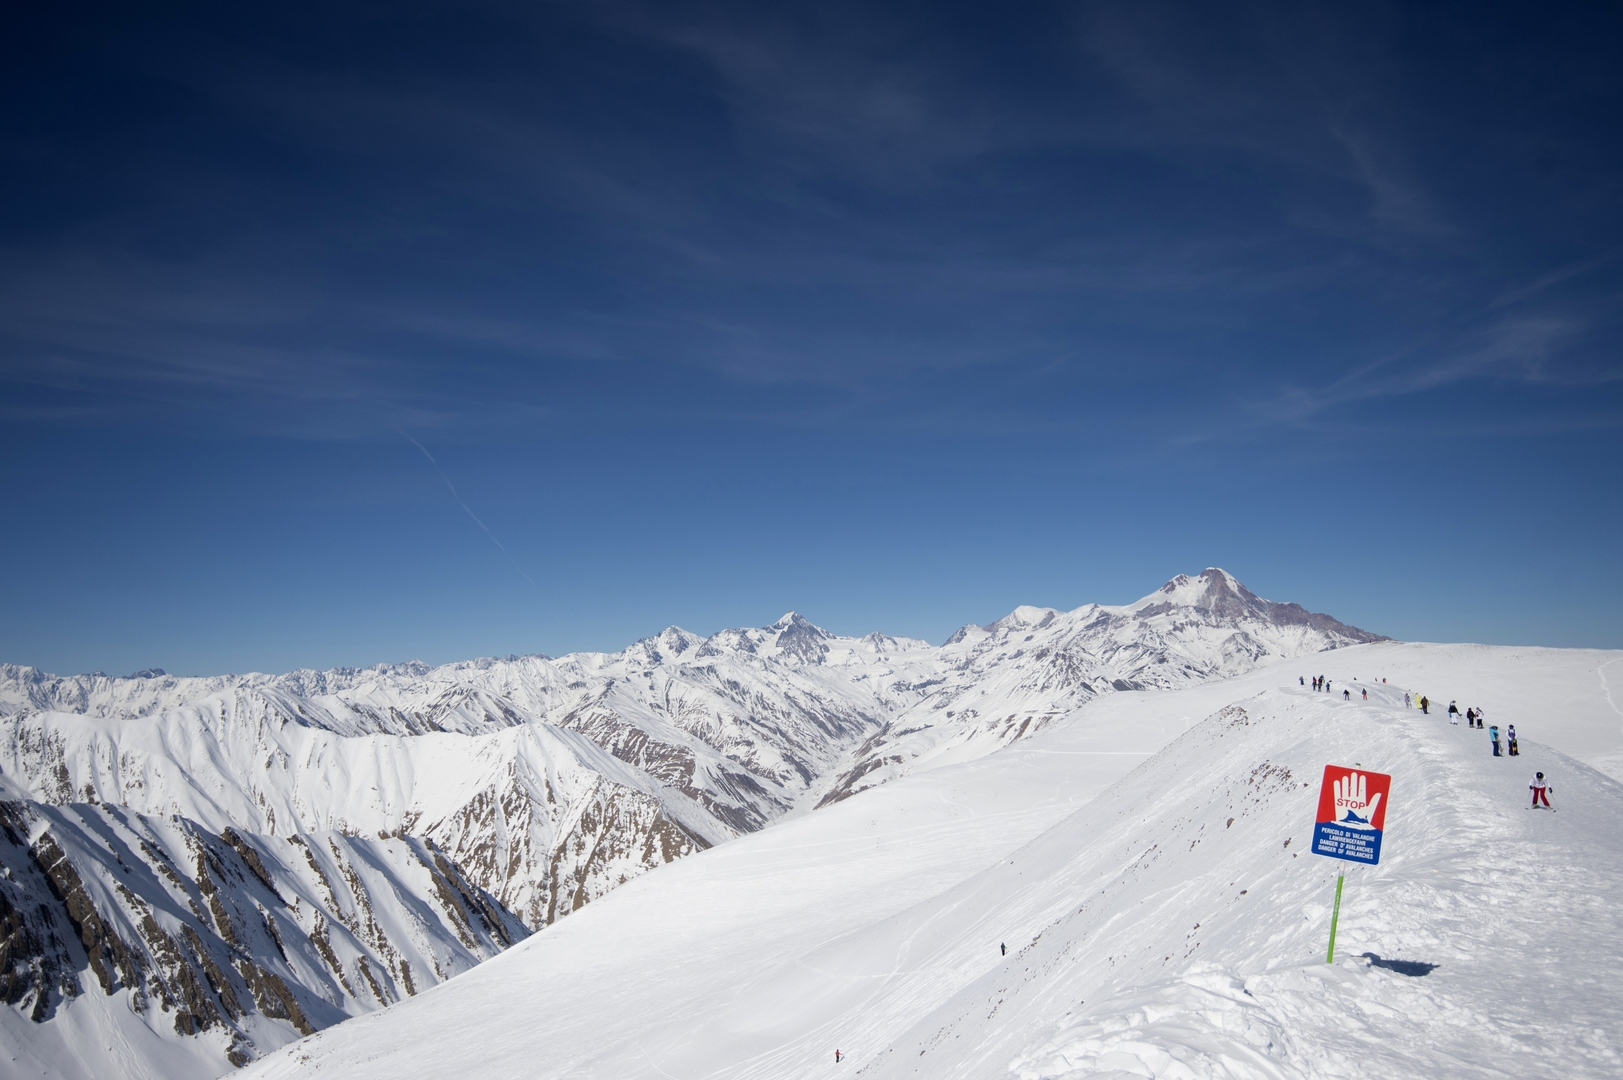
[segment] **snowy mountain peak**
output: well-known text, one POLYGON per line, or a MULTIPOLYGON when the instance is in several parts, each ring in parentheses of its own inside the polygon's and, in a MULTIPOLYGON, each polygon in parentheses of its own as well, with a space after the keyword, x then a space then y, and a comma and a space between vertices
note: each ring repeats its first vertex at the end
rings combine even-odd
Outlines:
POLYGON ((1214 610, 1214 606, 1231 606, 1233 599, 1241 597, 1256 599, 1234 576, 1219 568, 1208 568, 1194 578, 1184 574, 1177 575, 1155 592, 1129 606, 1135 610, 1166 605, 1214 610))
POLYGON ((996 633, 1007 630, 1011 632, 1040 629, 1047 627, 1061 614, 1053 608, 1021 605, 1008 615, 986 626, 987 632, 996 633))
POLYGON ((1313 631, 1325 638, 1322 649, 1389 639, 1343 623, 1327 615, 1310 612, 1295 603, 1278 603, 1261 598, 1248 589, 1231 574, 1219 568, 1208 568, 1195 578, 1180 574, 1169 581, 1160 589, 1126 608, 1140 622, 1161 621, 1170 626, 1194 621, 1221 628, 1250 629, 1259 624, 1273 628, 1299 628, 1313 631))
POLYGON ((833 635, 805 619, 796 612, 790 611, 769 628, 777 633, 775 643, 780 657, 791 657, 810 664, 822 663, 829 650, 828 643, 833 635))
POLYGON ((670 658, 680 657, 703 644, 704 639, 673 625, 654 636, 642 639, 626 650, 625 656, 629 659, 657 666, 670 658))

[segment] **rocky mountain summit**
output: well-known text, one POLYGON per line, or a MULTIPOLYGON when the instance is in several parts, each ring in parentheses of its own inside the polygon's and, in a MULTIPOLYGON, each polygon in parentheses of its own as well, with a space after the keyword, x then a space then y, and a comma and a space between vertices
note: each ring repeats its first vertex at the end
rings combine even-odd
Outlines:
POLYGON ((0 880, 0 996, 45 1033, 93 1000, 97 1012, 145 1055, 173 1058, 170 1075, 213 1075, 310 1031, 433 985, 654 867, 915 770, 982 755, 1035 732, 1104 693, 1176 687, 1237 674, 1270 660, 1383 639, 1300 607, 1260 599, 1223 570, 1207 569, 1124 607, 1020 608, 987 626, 965 626, 940 647, 908 638, 835 636, 792 612, 768 627, 724 630, 706 638, 673 627, 617 652, 194 678, 149 670, 127 678, 49 675, 27 667, 0 665, 0 761, 8 874, 0 880))

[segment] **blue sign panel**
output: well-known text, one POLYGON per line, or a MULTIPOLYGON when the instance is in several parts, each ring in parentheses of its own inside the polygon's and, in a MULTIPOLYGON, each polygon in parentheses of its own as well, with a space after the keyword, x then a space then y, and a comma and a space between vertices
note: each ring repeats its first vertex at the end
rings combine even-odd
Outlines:
POLYGON ((1316 854, 1357 862, 1376 864, 1379 860, 1383 831, 1350 828, 1331 822, 1320 822, 1315 825, 1312 850, 1316 854))

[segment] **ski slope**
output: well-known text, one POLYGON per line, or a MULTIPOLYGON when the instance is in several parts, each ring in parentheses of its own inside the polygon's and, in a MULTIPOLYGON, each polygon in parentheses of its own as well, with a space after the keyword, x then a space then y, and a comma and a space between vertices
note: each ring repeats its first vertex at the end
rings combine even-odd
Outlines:
POLYGON ((1623 728, 1600 681, 1623 667, 1619 653, 1374 644, 1292 661, 1188 690, 1106 695, 1035 736, 983 758, 922 772, 656 870, 471 971, 410 1000, 316 1034, 245 1070, 252 1077, 440 1078, 451 1072, 497 1077, 707 1078, 884 1077, 1338 1077, 1615 1076, 1623 1071, 1623 982, 1615 963, 1623 869, 1623 785, 1577 759, 1612 762, 1623 728), (1356 868, 1307 854, 1320 776, 1332 761, 1394 775, 1382 865, 1356 868), (1405 688, 1486 707, 1491 723, 1517 723, 1523 756, 1493 759, 1485 735, 1402 706, 1405 688), (1349 869, 1335 967, 1323 959, 1337 869, 1349 869), (1533 769, 1550 774, 1558 813, 1525 810, 1533 769), (1298 687, 1296 677, 1324 673, 1337 684, 1331 695, 1298 687), (1340 700, 1356 674, 1372 697, 1340 700))

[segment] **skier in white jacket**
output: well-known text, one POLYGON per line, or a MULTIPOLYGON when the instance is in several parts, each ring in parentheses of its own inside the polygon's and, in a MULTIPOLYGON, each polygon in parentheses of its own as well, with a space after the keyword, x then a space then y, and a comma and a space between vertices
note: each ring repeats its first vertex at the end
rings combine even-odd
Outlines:
POLYGON ((1536 773, 1529 786, 1532 791, 1532 808, 1538 808, 1542 800, 1544 808, 1552 808, 1548 800, 1548 792, 1551 788, 1541 771, 1536 773))

